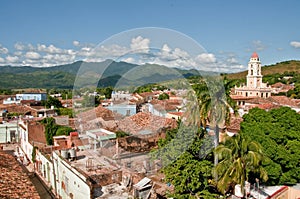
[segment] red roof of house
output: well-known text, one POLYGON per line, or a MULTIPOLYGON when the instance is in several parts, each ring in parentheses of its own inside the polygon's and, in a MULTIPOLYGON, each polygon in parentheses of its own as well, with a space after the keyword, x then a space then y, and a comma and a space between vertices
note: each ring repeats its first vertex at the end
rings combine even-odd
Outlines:
POLYGON ((285 104, 285 106, 296 107, 298 106, 296 102, 291 99, 285 96, 272 96, 268 98, 271 102, 284 106, 285 104))
POLYGON ((168 113, 174 115, 179 116, 183 116, 184 112, 170 112, 168 113))
POLYGON ((36 189, 28 176, 24 171, 20 165, 20 163, 11 155, 4 153, 6 152, 0 151, 0 166, 1 176, 0 193, 0 197, 3 198, 29 198, 36 199, 40 198, 40 197, 36 189))
POLYGON ((251 57, 252 58, 258 58, 258 54, 255 52, 254 51, 251 57))

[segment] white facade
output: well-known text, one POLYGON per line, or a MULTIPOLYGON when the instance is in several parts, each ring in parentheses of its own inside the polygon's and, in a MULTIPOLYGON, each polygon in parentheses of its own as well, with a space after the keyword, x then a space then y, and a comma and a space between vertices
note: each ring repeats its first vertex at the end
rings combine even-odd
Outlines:
POLYGON ((16 121, 12 122, 7 122, 0 124, 0 143, 11 143, 18 142, 19 135, 18 126, 18 122, 16 121))
POLYGON ((7 104, 5 105, 10 104, 17 104, 21 102, 15 98, 11 97, 3 100, 3 104, 7 104))
POLYGON ((47 94, 45 93, 24 93, 20 94, 16 94, 16 99, 17 101, 22 100, 34 100, 36 101, 47 100, 47 94))
POLYGON ((56 181, 56 189, 57 195, 61 196, 63 199, 67 199, 71 198, 73 199, 92 198, 91 194, 92 192, 90 187, 88 184, 88 177, 82 174, 78 171, 62 158, 60 156, 57 151, 53 152, 54 169, 56 181))
POLYGON ((32 162, 32 155, 33 147, 31 143, 29 143, 28 128, 28 127, 27 123, 21 120, 20 120, 18 125, 19 127, 19 143, 23 153, 24 153, 28 160, 32 162))
POLYGON ((272 88, 265 83, 262 82, 261 65, 261 63, 257 53, 254 52, 252 55, 248 64, 248 73, 246 77, 247 82, 245 86, 235 87, 234 90, 234 94, 235 96, 246 97, 256 97, 267 98, 271 96, 271 94, 272 88))

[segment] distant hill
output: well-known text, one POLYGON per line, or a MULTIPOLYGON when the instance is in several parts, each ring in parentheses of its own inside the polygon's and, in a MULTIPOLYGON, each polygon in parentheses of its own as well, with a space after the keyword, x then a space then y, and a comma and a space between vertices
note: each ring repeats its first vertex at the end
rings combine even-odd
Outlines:
POLYGON ((98 85, 99 87, 114 86, 118 83, 127 86, 133 86, 173 79, 192 76, 199 75, 199 72, 195 70, 187 70, 171 68, 164 66, 147 64, 143 65, 139 65, 122 62, 116 62, 111 60, 107 60, 102 62, 92 63, 79 61, 71 64, 62 65, 50 67, 39 67, 41 68, 26 66, 22 66, 18 67, 14 66, 0 66, 0 89, 40 88, 59 88, 72 89, 76 80, 77 87, 94 86, 98 85))
MULTIPOLYGON (((290 60, 292 61, 286 61, 278 63, 272 65, 262 66, 262 75, 269 75, 279 73, 277 74, 282 74, 285 72, 295 72, 299 74, 300 74, 300 61, 290 60)), ((230 79, 245 79, 246 75, 247 75, 248 71, 243 71, 243 72, 228 74, 225 75, 230 79)))

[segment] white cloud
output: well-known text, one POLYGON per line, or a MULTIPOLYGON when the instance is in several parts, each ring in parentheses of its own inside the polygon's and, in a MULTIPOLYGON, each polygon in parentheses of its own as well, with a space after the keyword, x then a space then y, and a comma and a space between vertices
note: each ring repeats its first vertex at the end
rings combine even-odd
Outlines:
POLYGON ((9 52, 7 48, 3 47, 0 43, 0 54, 8 54, 8 52, 9 52))
POLYGON ((229 58, 225 61, 228 62, 230 64, 238 64, 238 60, 237 62, 236 58, 232 57, 229 58))
POLYGON ((14 46, 15 49, 21 51, 25 49, 25 45, 24 45, 20 43, 16 43, 14 46))
POLYGON ((295 48, 300 48, 300 42, 296 41, 292 41, 291 43, 290 41, 290 45, 295 48))
POLYGON ((81 48, 81 50, 77 52, 76 56, 87 57, 83 60, 90 62, 102 61, 106 59, 117 59, 129 53, 130 51, 128 48, 114 44, 107 46, 102 45, 95 48, 85 47, 81 48))
POLYGON ((39 51, 52 54, 58 54, 63 53, 63 50, 54 46, 55 45, 51 44, 49 46, 38 44, 37 49, 39 51))
POLYGON ((130 57, 122 59, 123 62, 132 63, 136 63, 136 60, 134 58, 130 57))
POLYGON ((13 55, 21 57, 20 56, 24 53, 22 51, 15 51, 13 54, 13 55))
POLYGON ((75 40, 73 41, 73 45, 77 47, 80 46, 80 42, 75 40))
POLYGON ((124 61, 129 63, 140 64, 150 63, 164 65, 169 67, 186 68, 194 68, 204 70, 212 70, 220 72, 230 72, 242 70, 243 66, 239 64, 234 55, 225 54, 220 59, 220 53, 218 56, 218 61, 215 54, 211 53, 202 53, 198 55, 193 54, 193 55, 181 48, 177 47, 172 47, 166 43, 161 46, 161 49, 154 49, 150 48, 150 39, 138 36, 131 39, 131 43, 127 46, 116 44, 102 45, 96 46, 93 44, 84 44, 76 40, 73 41, 73 49, 61 48, 53 44, 47 45, 42 43, 37 45, 18 43, 15 44, 14 52, 7 54, 5 58, 0 58, 1 65, 27 65, 37 67, 45 67, 64 64, 71 63, 77 60, 82 60, 90 62, 99 62, 108 59, 113 59, 117 61, 124 61))
POLYGON ((261 51, 265 49, 266 49, 266 45, 261 42, 263 41, 257 40, 256 40, 252 42, 253 45, 255 50, 257 51, 261 51))
POLYGON ((41 57, 39 53, 30 51, 31 52, 27 52, 25 55, 26 58, 29 59, 39 59, 41 57))
POLYGON ((7 62, 10 63, 15 63, 19 61, 19 58, 16 56, 10 56, 10 55, 6 57, 7 62))
POLYGON ((196 57, 196 61, 199 63, 214 63, 216 62, 216 58, 214 54, 210 53, 202 53, 200 54, 196 57))
POLYGON ((31 51, 35 50, 35 47, 31 44, 16 43, 14 46, 15 49, 19 51, 22 51, 27 50, 31 51))
POLYGON ((149 49, 150 39, 146 38, 141 37, 143 36, 137 36, 139 37, 132 38, 130 46, 132 51, 144 53, 148 53, 149 51, 149 49))

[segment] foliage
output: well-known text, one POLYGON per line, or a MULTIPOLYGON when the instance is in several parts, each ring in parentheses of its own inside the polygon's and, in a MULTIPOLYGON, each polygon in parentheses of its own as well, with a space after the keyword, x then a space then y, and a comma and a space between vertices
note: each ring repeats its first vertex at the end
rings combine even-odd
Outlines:
POLYGON ((126 132, 122 131, 116 131, 118 132, 114 132, 116 133, 116 137, 119 138, 129 136, 130 134, 126 132))
POLYGON ((51 108, 49 107, 54 106, 54 108, 61 108, 62 106, 62 104, 59 99, 58 99, 54 97, 48 96, 48 99, 45 101, 41 103, 45 106, 47 107, 45 108, 51 108))
POLYGON ((157 84, 147 84, 142 86, 141 86, 137 88, 134 92, 135 93, 151 92, 155 90, 159 90, 163 91, 167 89, 167 87, 163 85, 157 84))
POLYGON ((162 100, 169 99, 169 95, 167 93, 163 93, 159 95, 158 100, 162 100))
POLYGON ((0 95, 11 95, 15 93, 10 89, 0 89, 0 95))
POLYGON ((45 119, 41 120, 42 125, 43 123, 45 127, 45 134, 47 145, 53 145, 53 136, 60 135, 69 135, 70 132, 75 131, 72 128, 58 125, 55 123, 55 119, 51 117, 47 118, 43 118, 45 119))
POLYGON ((84 95, 83 98, 82 103, 83 107, 97 107, 100 103, 100 101, 99 96, 95 96, 91 95, 92 96, 84 95))
POLYGON ((224 194, 229 191, 232 191, 234 186, 237 184, 241 184, 241 192, 244 192, 245 181, 249 181, 249 173, 259 173, 260 178, 266 181, 268 178, 266 171, 262 168, 262 162, 264 158, 264 155, 262 151, 262 147, 256 142, 252 141, 246 136, 241 133, 226 140, 225 143, 221 144, 215 149, 215 153, 218 157, 220 162, 216 165, 214 169, 218 178, 217 183, 217 187, 220 192, 224 194))
POLYGON ((158 144, 160 149, 151 152, 152 158, 160 159, 164 167, 162 171, 165 175, 165 182, 173 185, 175 189, 174 193, 170 193, 170 197, 179 198, 212 198, 217 195, 213 193, 214 191, 210 183, 212 179, 212 170, 213 166, 212 161, 212 148, 213 146, 212 139, 209 139, 204 130, 195 128, 193 129, 179 122, 177 129, 167 130, 165 139, 161 139, 158 144), (208 141, 208 145, 203 144, 208 141))
MULTIPOLYGON (((275 74, 279 74, 290 73, 294 72, 295 73, 300 74, 300 61, 290 60, 292 61, 286 61, 262 67, 262 74, 265 76, 275 74)), ((229 74, 225 75, 230 79, 245 79, 246 76, 248 71, 244 71, 242 72, 229 74)))
POLYGON ((74 131, 71 127, 65 126, 59 126, 55 133, 55 136, 64 135, 68 135, 71 134, 69 133, 74 131))
POLYGON ((47 92, 49 95, 56 94, 61 94, 62 99, 64 100, 68 99, 72 99, 73 95, 73 90, 69 89, 64 89, 54 88, 50 88, 52 89, 48 89, 47 92))
POLYGON ((8 112, 6 116, 9 117, 17 117, 23 114, 21 113, 13 112, 9 112, 9 114, 8 112))
POLYGON ((300 76, 299 79, 299 84, 298 82, 296 83, 294 89, 292 90, 290 90, 287 92, 287 96, 292 98, 299 99, 300 99, 300 76))
POLYGON ((100 95, 104 95, 106 99, 110 99, 111 98, 112 90, 113 92, 113 87, 112 86, 108 86, 108 87, 101 88, 97 88, 96 90, 100 95))
POLYGON ((69 108, 60 108, 56 109, 57 114, 60 115, 66 115, 70 117, 68 118, 73 118, 73 109, 69 108))
POLYGON ((294 184, 300 181, 300 153, 299 149, 300 145, 300 131, 299 133, 300 125, 299 121, 300 119, 300 114, 299 114, 287 107, 280 107, 282 108, 274 109, 268 112, 257 108, 251 109, 248 114, 244 116, 244 122, 241 123, 241 132, 248 136, 253 140, 261 144, 265 153, 267 158, 264 162, 264 167, 269 175, 268 185, 289 184, 294 184))

